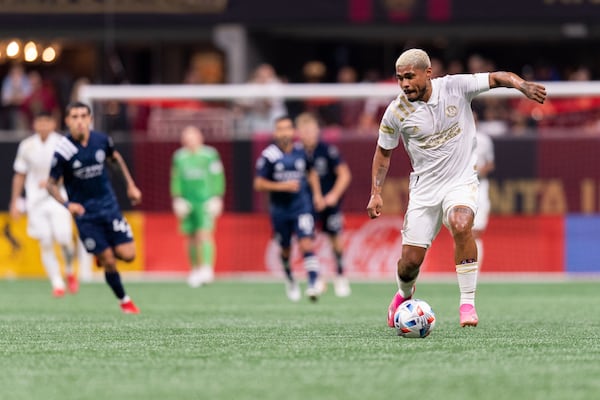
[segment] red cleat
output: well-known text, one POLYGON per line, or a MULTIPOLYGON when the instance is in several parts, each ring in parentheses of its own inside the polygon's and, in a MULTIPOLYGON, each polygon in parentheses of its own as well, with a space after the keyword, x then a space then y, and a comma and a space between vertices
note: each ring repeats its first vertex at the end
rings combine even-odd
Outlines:
POLYGON ((64 296, 65 294, 65 289, 63 288, 54 288, 52 293, 53 297, 58 298, 60 298, 64 296))
POLYGON ((388 311, 388 316, 387 323, 388 321, 388 326, 393 328, 395 326, 394 323, 394 316, 395 312, 399 305, 403 303, 403 302, 412 298, 412 294, 414 294, 415 288, 415 286, 413 286, 411 296, 404 298, 400 295, 399 291, 395 293, 395 294, 389 306, 388 311))
POLYGON ((129 300, 128 301, 120 304, 123 313, 128 314, 138 314, 141 312, 140 311, 133 302, 134 301, 129 300))
POLYGON ((69 275, 67 275, 67 285, 68 289, 71 294, 75 294, 78 292, 79 288, 79 283, 77 277, 73 274, 69 275))

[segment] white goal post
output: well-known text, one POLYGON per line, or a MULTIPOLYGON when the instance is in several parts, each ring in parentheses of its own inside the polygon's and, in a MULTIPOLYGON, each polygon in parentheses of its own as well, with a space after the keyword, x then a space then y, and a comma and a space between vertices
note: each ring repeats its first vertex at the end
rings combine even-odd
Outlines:
MULTIPOLYGON (((93 101, 104 100, 177 99, 192 99, 215 100, 287 98, 285 99, 352 98, 394 98, 399 92, 399 86, 394 83, 373 83, 341 84, 328 83, 324 84, 258 84, 184 85, 180 84, 172 85, 85 85, 80 88, 79 98, 90 105, 93 101)), ((600 81, 567 81, 553 82, 539 82, 546 86, 548 97, 577 97, 600 96, 600 81)), ((484 93, 480 96, 515 97, 523 95, 515 89, 498 88, 484 93)))

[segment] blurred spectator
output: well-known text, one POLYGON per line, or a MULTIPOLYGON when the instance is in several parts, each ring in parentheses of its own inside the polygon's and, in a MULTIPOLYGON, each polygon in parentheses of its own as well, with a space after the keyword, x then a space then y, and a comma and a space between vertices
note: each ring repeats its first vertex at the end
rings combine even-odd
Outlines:
MULTIPOLYGON (((474 110, 480 117, 478 123, 478 130, 490 136, 501 136, 507 134, 509 126, 508 120, 509 120, 508 102, 506 98, 492 97, 480 97, 472 102, 474 110)), ((478 54, 471 54, 467 60, 467 65, 468 73, 478 73, 496 71, 495 63, 491 60, 484 57, 478 54)))
POLYGON ((193 84, 220 84, 225 83, 224 60, 223 55, 215 50, 208 51, 201 51, 196 53, 192 56, 184 79, 184 83, 193 84))
MULTIPOLYGON (((277 118, 287 114, 287 109, 282 97, 275 97, 267 99, 248 99, 240 100, 236 103, 243 115, 244 126, 243 130, 252 134, 259 133, 270 133, 273 125, 277 118)), ((273 67, 269 64, 264 63, 258 66, 254 71, 248 84, 272 85, 276 85, 281 83, 273 67)))
MULTIPOLYGON (((309 112, 317 116, 320 122, 325 126, 337 124, 335 107, 336 99, 332 98, 322 98, 308 99, 304 101, 303 106, 300 112, 309 112)), ((327 71, 327 66, 322 62, 315 59, 304 64, 303 69, 303 74, 305 83, 323 83, 326 81, 327 71)))
POLYGON ((433 57, 430 61, 431 61, 432 73, 432 78, 441 77, 445 76, 446 72, 445 67, 443 61, 438 58, 433 57))
MULTIPOLYGON (((361 115, 364 108, 364 99, 340 99, 334 106, 337 114, 335 120, 336 123, 343 128, 355 130, 358 127, 361 115)), ((337 82, 341 84, 356 84, 358 80, 358 76, 356 71, 353 67, 345 66, 338 71, 337 82)))
POLYGON ((450 60, 447 66, 446 70, 446 74, 460 74, 465 72, 465 69, 463 64, 460 60, 456 59, 452 59, 454 60, 450 60))
POLYGON ((5 116, 5 123, 3 128, 9 129, 22 130, 29 129, 29 125, 23 116, 21 107, 25 99, 30 95, 32 88, 28 77, 25 72, 24 67, 20 64, 13 64, 5 77, 2 84, 2 104, 4 108, 5 116))
POLYGON ((50 81, 42 79, 41 74, 35 70, 31 70, 28 74, 31 90, 30 94, 25 98, 21 105, 21 108, 28 124, 31 125, 35 116, 41 113, 49 113, 57 124, 60 120, 61 112, 54 87, 50 81))
POLYGON ((79 92, 82 86, 88 85, 92 82, 86 77, 79 77, 73 84, 71 90, 70 98, 70 102, 73 102, 82 101, 81 97, 79 92))

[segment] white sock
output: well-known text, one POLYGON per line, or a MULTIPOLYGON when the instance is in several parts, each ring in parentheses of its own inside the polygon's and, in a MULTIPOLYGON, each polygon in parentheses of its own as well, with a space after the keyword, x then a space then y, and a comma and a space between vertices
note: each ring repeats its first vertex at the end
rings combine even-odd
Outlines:
POLYGON ((87 252, 81 240, 78 240, 77 250, 78 273, 80 281, 88 282, 92 280, 92 272, 93 256, 87 252))
POLYGON ((478 268, 478 263, 476 262, 456 265, 456 270, 460 292, 460 305, 465 304, 469 304, 474 305, 475 301, 475 293, 477 284, 478 268))
POLYGON ((128 295, 124 295, 126 296, 121 299, 120 298, 120 303, 123 304, 124 304, 130 301, 131 300, 129 296, 128 295))
POLYGON ((481 238, 477 238, 479 239, 475 239, 475 241, 477 249, 477 261, 480 268, 482 265, 483 258, 484 254, 484 249, 483 242, 481 238))
POLYGON ((61 245, 61 247, 63 255, 65 262, 65 271, 67 275, 72 275, 74 272, 73 264, 74 254, 74 250, 72 246, 66 245, 61 245))
POLYGON ((63 288, 65 287, 60 270, 60 266, 52 245, 53 244, 40 244, 41 251, 41 255, 42 263, 49 279, 50 279, 53 288, 63 288))
POLYGON ((398 286, 400 295, 405 299, 411 296, 414 290, 414 285, 416 281, 416 278, 410 281, 406 282, 400 279, 400 278, 396 272, 396 279, 398 286))

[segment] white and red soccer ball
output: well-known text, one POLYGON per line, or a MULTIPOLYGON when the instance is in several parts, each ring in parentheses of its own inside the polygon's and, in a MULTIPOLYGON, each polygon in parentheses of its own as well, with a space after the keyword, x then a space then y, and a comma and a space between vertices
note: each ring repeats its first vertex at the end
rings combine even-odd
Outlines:
POLYGON ((428 303, 419 299, 410 299, 399 305, 394 314, 394 325, 397 330, 398 335, 407 338, 423 338, 428 336, 435 327, 436 319, 434 312, 428 303))

